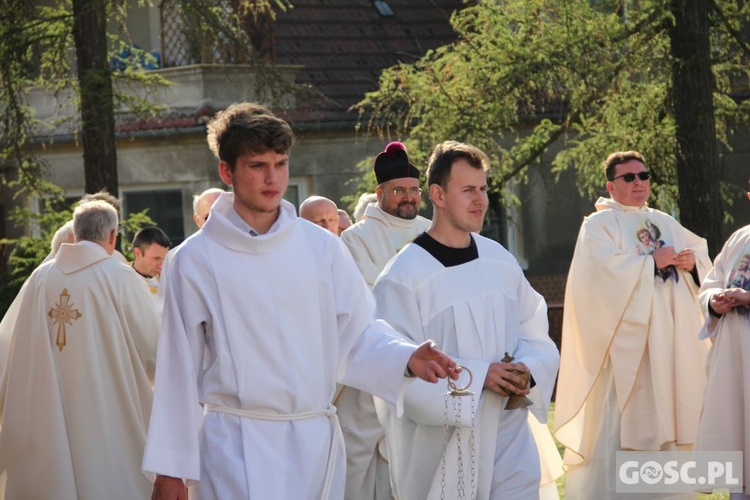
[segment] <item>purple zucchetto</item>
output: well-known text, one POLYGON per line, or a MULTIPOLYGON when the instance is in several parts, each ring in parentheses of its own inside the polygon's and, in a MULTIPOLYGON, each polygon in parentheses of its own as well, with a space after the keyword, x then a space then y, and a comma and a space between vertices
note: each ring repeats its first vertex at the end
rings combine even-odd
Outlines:
POLYGON ((392 142, 388 144, 383 152, 379 153, 375 161, 374 170, 378 184, 399 178, 420 178, 420 172, 414 165, 409 162, 405 146, 400 142, 392 142))

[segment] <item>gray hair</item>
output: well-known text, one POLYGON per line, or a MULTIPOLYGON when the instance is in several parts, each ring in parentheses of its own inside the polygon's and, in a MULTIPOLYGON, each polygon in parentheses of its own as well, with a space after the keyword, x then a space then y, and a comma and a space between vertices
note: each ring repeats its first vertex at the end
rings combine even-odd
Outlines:
POLYGON ((353 214, 355 222, 359 222, 363 216, 367 206, 371 203, 377 202, 377 195, 374 193, 363 193, 358 200, 355 208, 353 214))
POLYGON ((73 226, 76 242, 85 241, 99 242, 106 241, 112 231, 117 230, 119 221, 116 211, 113 206, 106 202, 98 201, 83 202, 75 208, 73 219, 73 226))
POLYGON ((62 243, 70 241, 75 241, 74 228, 73 230, 74 221, 70 220, 63 225, 55 232, 51 241, 51 254, 54 256, 59 249, 62 243))
POLYGON ((103 189, 98 192, 91 194, 86 194, 79 200, 78 204, 97 200, 106 202, 114 207, 119 217, 121 207, 120 204, 120 200, 115 196, 109 193, 106 189, 103 189))
POLYGON ((216 194, 220 195, 226 192, 225 190, 218 188, 208 188, 202 192, 193 196, 193 213, 197 215, 198 213, 198 206, 203 198, 207 195, 212 194, 216 194))

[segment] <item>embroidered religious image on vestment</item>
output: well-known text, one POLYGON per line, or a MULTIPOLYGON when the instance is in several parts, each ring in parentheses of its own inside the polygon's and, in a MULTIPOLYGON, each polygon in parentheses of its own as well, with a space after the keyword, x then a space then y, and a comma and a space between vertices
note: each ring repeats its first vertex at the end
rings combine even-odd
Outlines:
MULTIPOLYGON (((750 253, 745 253, 741 258, 735 268, 730 275, 727 285, 727 288, 741 288, 750 291, 750 253)), ((739 306, 734 309, 739 315, 746 316, 750 315, 750 308, 746 306, 739 306)))
MULTIPOLYGON (((638 229, 635 234, 636 240, 636 250, 639 255, 650 255, 656 250, 660 249, 666 245, 665 241, 661 239, 662 235, 660 228, 654 223, 650 219, 646 219, 643 226, 638 229)), ((660 276, 665 281, 672 276, 677 283, 680 279, 675 266, 668 266, 666 269, 656 269, 656 275, 660 276)))
POLYGON ((74 304, 70 300, 70 294, 65 287, 60 295, 59 302, 55 304, 55 307, 51 308, 48 314, 54 325, 57 325, 56 346, 61 352, 66 344, 66 325, 72 325, 72 322, 80 318, 82 314, 78 309, 74 308, 74 304))

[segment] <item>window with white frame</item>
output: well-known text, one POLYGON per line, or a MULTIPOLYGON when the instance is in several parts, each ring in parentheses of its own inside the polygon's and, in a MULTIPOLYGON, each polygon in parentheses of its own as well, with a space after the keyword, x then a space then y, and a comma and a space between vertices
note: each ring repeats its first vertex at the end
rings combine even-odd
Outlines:
POLYGON ((289 179, 287 191, 284 196, 285 199, 294 205, 298 209, 301 202, 308 197, 307 191, 308 192, 306 179, 299 177, 293 177, 289 179))

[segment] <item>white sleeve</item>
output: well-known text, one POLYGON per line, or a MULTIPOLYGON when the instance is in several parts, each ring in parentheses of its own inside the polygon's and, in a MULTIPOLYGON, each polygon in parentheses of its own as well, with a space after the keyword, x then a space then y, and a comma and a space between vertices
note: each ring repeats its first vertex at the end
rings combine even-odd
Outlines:
POLYGON ((158 344, 154 398, 142 468, 153 473, 191 480, 200 480, 200 458, 199 439, 202 423, 202 412, 199 405, 198 386, 203 358, 205 322, 200 320, 205 311, 198 299, 200 295, 195 285, 185 278, 177 258, 170 267, 166 291, 164 308, 158 344))
POLYGON ((350 255, 341 243, 333 269, 335 284, 335 293, 340 349, 342 360, 337 379, 339 383, 350 386, 379 397, 399 407, 408 380, 404 375, 407 364, 416 346, 399 334, 385 321, 374 321, 375 304, 372 294, 359 273, 350 255))
POLYGON ((725 288, 727 275, 732 269, 726 269, 731 251, 731 245, 734 240, 734 234, 725 244, 722 250, 715 260, 714 265, 705 277, 703 281, 700 289, 698 298, 705 318, 705 323, 699 334, 699 340, 713 337, 716 333, 721 320, 723 316, 715 316, 710 312, 709 303, 711 297, 715 294, 723 291, 725 288))

